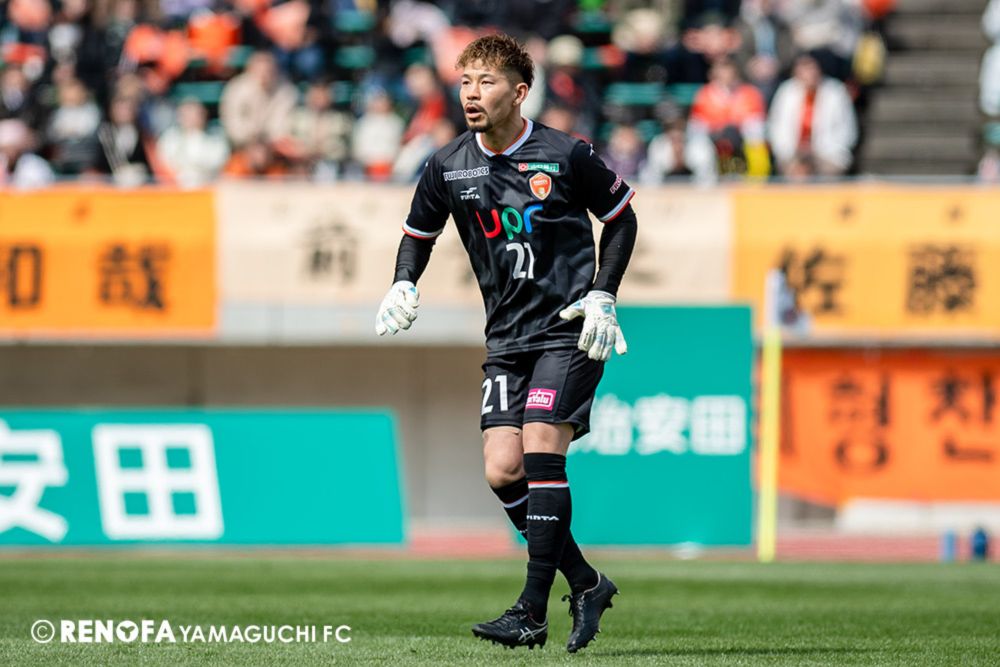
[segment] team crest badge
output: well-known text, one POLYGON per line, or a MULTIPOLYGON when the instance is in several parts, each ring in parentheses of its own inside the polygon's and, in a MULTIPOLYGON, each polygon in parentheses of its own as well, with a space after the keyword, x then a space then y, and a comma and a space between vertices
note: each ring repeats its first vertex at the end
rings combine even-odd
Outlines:
POLYGON ((548 174, 539 172, 529 178, 529 185, 534 196, 541 200, 546 199, 550 194, 552 187, 552 179, 548 174))

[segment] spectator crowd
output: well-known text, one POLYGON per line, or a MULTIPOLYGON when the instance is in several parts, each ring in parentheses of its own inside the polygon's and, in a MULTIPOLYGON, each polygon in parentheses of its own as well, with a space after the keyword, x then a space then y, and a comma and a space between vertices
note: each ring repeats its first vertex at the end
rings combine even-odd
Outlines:
POLYGON ((610 166, 635 182, 656 183, 675 177, 710 182, 722 177, 802 179, 850 174, 860 137, 859 120, 885 55, 877 46, 879 25, 894 3, 884 0, 442 0, 4 0, 0 28, 0 179, 17 187, 37 187, 62 178, 108 180, 125 187, 153 181, 196 187, 227 177, 413 181, 429 155, 464 130, 453 63, 463 46, 480 34, 501 30, 521 38, 536 62, 536 84, 523 108, 525 115, 593 142, 610 166))

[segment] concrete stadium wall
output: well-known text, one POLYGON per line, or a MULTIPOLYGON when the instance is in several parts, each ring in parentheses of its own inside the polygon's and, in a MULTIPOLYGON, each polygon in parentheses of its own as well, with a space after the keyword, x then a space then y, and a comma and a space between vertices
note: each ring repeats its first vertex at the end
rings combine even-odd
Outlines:
MULTIPOLYGON (((483 480, 479 420, 484 349, 468 347, 297 347, 77 346, 0 346, 0 405, 21 407, 76 406, 113 407, 145 406, 184 407, 387 407, 396 412, 405 470, 406 493, 411 519, 436 523, 486 519, 502 520, 495 500, 483 480)), ((379 471, 358 471, 358 475, 373 475, 379 471)))

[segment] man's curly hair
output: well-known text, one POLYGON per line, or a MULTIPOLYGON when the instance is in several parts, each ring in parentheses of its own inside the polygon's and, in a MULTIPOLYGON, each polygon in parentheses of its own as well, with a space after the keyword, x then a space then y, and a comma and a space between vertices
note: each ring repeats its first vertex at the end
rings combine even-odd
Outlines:
POLYGON ((480 60, 486 67, 493 67, 511 73, 516 73, 530 88, 533 82, 534 69, 531 57, 520 43, 514 38, 505 34, 495 34, 478 38, 465 47, 456 62, 456 68, 460 69, 480 60))

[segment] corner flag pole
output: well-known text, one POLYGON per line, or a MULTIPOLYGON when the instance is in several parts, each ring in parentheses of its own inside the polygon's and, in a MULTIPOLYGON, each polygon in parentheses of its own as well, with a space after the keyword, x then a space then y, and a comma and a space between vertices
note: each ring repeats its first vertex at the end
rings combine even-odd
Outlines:
POLYGON ((761 371, 761 414, 760 421, 757 553, 759 562, 773 562, 776 551, 777 489, 778 458, 780 426, 782 339, 779 321, 779 306, 784 288, 784 277, 780 271, 772 270, 767 277, 765 292, 765 305, 761 371))

